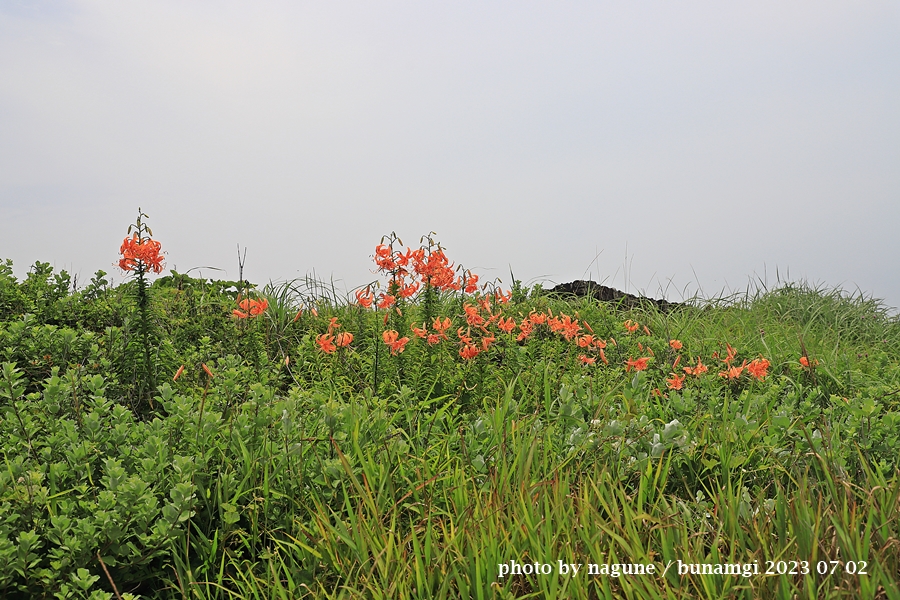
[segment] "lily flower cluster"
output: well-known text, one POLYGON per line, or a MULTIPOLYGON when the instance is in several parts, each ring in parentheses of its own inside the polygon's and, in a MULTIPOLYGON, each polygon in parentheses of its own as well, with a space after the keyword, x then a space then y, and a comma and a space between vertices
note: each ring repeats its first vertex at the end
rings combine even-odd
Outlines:
POLYGON ((160 243, 150 238, 143 238, 136 232, 132 236, 124 238, 120 251, 122 257, 119 261, 119 267, 124 271, 136 271, 161 273, 163 269, 163 260, 160 243))
POLYGON ((254 299, 246 298, 238 302, 239 309, 241 310, 235 309, 231 312, 235 317, 243 319, 255 317, 265 312, 268 307, 268 301, 265 299, 254 299))
MULTIPOLYGON (((463 291, 470 295, 478 290, 478 276, 467 270, 457 277, 453 265, 438 244, 435 249, 422 247, 414 250, 407 247, 405 252, 393 249, 393 245, 378 244, 373 259, 381 273, 389 277, 388 289, 377 301, 376 306, 381 309, 388 308, 394 304, 398 298, 410 299, 428 287, 441 291, 463 291)), ((357 292, 357 300, 360 305, 369 308, 376 299, 370 288, 357 292)))
POLYGON ((354 337, 352 333, 342 331, 340 332, 336 331, 342 327, 337 317, 332 317, 330 320, 327 333, 316 336, 316 343, 320 350, 328 354, 334 353, 339 348, 343 348, 349 346, 352 342, 354 337))
POLYGON ((407 343, 411 340, 408 336, 400 337, 400 333, 395 330, 387 330, 382 333, 382 338, 384 342, 390 349, 392 355, 396 355, 403 352, 407 343))
POLYGON ((448 338, 446 333, 452 324, 450 318, 437 316, 432 323, 432 330, 430 333, 425 322, 418 328, 414 322, 411 326, 411 330, 417 338, 425 339, 429 346, 435 345, 448 338))
MULTIPOLYGON (((373 258, 380 272, 390 277, 387 292, 376 294, 370 286, 356 291, 356 304, 363 308, 390 309, 401 299, 416 299, 424 290, 457 291, 476 296, 462 303, 462 313, 455 317, 457 353, 463 361, 470 361, 493 348, 499 342, 504 345, 525 344, 534 337, 557 336, 572 345, 579 362, 587 368, 600 363, 608 366, 612 363, 605 353, 615 347, 624 373, 645 371, 657 365, 671 364, 669 376, 664 378, 668 390, 682 390, 689 379, 698 379, 710 370, 700 356, 688 358, 684 344, 680 339, 655 340, 649 327, 631 319, 624 321, 622 326, 628 349, 636 346, 639 353, 630 354, 610 336, 605 339, 595 333, 590 324, 578 315, 533 310, 517 323, 516 317, 503 313, 504 306, 510 299, 510 294, 495 290, 478 294, 478 276, 466 270, 458 276, 441 246, 431 243, 416 250, 395 251, 393 243, 400 240, 392 235, 389 244, 383 243, 376 246, 373 258), (683 358, 689 365, 678 368, 683 358), (658 358, 653 350, 651 344, 661 353, 658 358), (663 360, 663 349, 668 358, 663 360)), ((422 340, 430 347, 450 340, 449 333, 454 326, 454 318, 446 316, 428 317, 432 321, 415 322, 410 325, 410 336, 404 336, 396 329, 387 329, 389 311, 384 318, 385 329, 380 335, 393 356, 404 352, 409 344, 422 340)), ((756 380, 766 379, 771 363, 761 356, 738 363, 738 351, 727 343, 725 354, 713 353, 712 360, 721 362, 720 377, 733 383, 744 375, 756 380)), ((332 317, 328 332, 315 338, 319 349, 327 354, 352 343, 352 334, 338 331, 340 324, 332 317)), ((664 395, 658 388, 654 393, 664 395)), ((399 316, 401 308, 394 308, 399 316)))

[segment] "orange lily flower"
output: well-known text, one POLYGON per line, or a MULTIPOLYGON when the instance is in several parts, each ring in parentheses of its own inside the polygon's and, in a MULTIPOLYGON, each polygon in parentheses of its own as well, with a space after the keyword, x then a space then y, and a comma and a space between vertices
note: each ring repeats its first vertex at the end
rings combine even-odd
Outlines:
POLYGON ((335 339, 335 343, 337 347, 345 347, 349 345, 353 340, 353 334, 348 332, 342 332, 337 334, 335 339))
POLYGON ((477 291, 477 283, 480 276, 472 274, 468 269, 465 274, 465 278, 463 284, 465 293, 473 293, 477 291))
POLYGON ((404 351, 405 346, 409 341, 408 337, 399 338, 399 333, 394 330, 388 330, 383 332, 382 336, 384 341, 390 348, 392 356, 404 351))
POLYGON ((416 327, 414 323, 411 325, 411 329, 417 337, 424 339, 427 337, 428 333, 424 327, 420 328, 416 327))
POLYGON ((409 298, 415 294, 418 290, 421 285, 417 282, 406 285, 404 285, 401 287, 398 293, 402 298, 409 298))
POLYGON ((669 345, 672 349, 677 351, 682 349, 683 345, 682 342, 676 339, 673 339, 669 341, 669 345))
POLYGON ((357 290, 356 295, 357 303, 361 306, 365 308, 369 308, 372 306, 374 299, 374 295, 369 287, 364 290, 357 290))
POLYGON ((722 359, 723 362, 728 365, 732 362, 736 355, 736 350, 727 343, 726 342, 727 354, 726 358, 722 359))
POLYGON ((512 332, 512 331, 516 326, 515 320, 511 317, 505 319, 501 316, 496 326, 500 329, 500 330, 508 334, 512 332))
POLYGON ((161 273, 163 269, 163 260, 160 243, 149 238, 143 239, 135 232, 132 237, 125 237, 119 251, 123 257, 119 262, 119 267, 125 272, 143 268, 144 272, 152 271, 156 273, 161 273))
POLYGON ((580 354, 579 359, 582 363, 587 365, 591 365, 595 364, 596 360, 597 359, 593 357, 589 357, 585 355, 581 355, 580 354))
POLYGON ((377 305, 377 309, 385 309, 390 307, 396 302, 396 298, 390 294, 385 294, 382 299, 377 305))
POLYGON ((756 379, 761 380, 765 378, 767 374, 767 370, 770 366, 770 362, 764 358, 752 360, 746 367, 749 373, 756 379))
POLYGON ((746 360, 742 365, 731 367, 724 371, 719 373, 720 377, 726 378, 730 380, 737 379, 741 374, 746 366, 746 360))
POLYGON ((694 367, 683 367, 683 370, 686 374, 698 377, 709 370, 708 369, 707 365, 703 365, 700 357, 698 357, 697 365, 694 367))
POLYGON ((635 359, 629 358, 626 362, 626 373, 633 369, 636 371, 642 371, 646 369, 648 365, 650 358, 648 357, 640 357, 642 358, 635 359))
POLYGON ((335 336, 330 334, 322 334, 317 336, 316 342, 320 350, 328 354, 330 354, 336 351, 337 347, 334 343, 335 336))
POLYGON ((450 319, 446 317, 442 318, 436 316, 433 322, 432 327, 436 332, 446 339, 446 332, 452 324, 450 319))
POLYGON ((686 375, 679 375, 672 373, 670 378, 666 378, 667 385, 669 389, 680 390, 682 389, 683 385, 686 375))
POLYGON ((567 341, 570 341, 578 335, 581 329, 577 319, 573 321, 569 316, 563 315, 561 330, 564 337, 567 341))
POLYGON ((480 325, 484 323, 484 318, 479 315, 477 307, 471 305, 467 303, 463 307, 466 314, 466 319, 469 325, 480 325))
POLYGON ((380 269, 384 271, 389 271, 395 268, 396 264, 391 257, 392 254, 389 246, 382 244, 376 245, 374 260, 380 269))
POLYGON ((233 315, 239 318, 243 318, 254 317, 264 312, 268 307, 268 303, 266 299, 248 299, 246 298, 240 301, 239 306, 242 310, 233 309, 233 315))
POLYGON ((594 335, 584 335, 577 338, 577 345, 582 348, 591 347, 595 342, 594 335))
POLYGON ((519 326, 521 333, 516 337, 517 341, 522 341, 528 338, 531 334, 533 330, 533 321, 529 319, 523 319, 519 326))
POLYGON ((496 338, 492 336, 486 336, 482 338, 482 346, 483 350, 487 351, 490 346, 495 340, 496 338))
POLYGON ((475 357, 480 353, 479 349, 475 346, 471 344, 465 344, 463 348, 459 350, 459 354, 464 360, 469 360, 475 357))
POLYGON ((635 322, 628 318, 623 324, 626 329, 629 333, 633 333, 639 328, 639 324, 635 322))

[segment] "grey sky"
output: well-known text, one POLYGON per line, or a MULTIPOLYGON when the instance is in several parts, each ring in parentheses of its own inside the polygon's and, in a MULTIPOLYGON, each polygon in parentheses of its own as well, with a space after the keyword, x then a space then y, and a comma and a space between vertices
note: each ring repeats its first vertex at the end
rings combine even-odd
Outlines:
POLYGON ((747 286, 748 278, 776 275, 862 290, 900 306, 900 234, 900 4, 893 2, 375 2, 0 2, 0 258, 12 258, 21 277, 35 260, 48 261, 87 280, 97 268, 115 273, 118 246, 141 205, 173 268, 215 266, 227 272, 207 276, 237 277, 236 244, 248 247, 246 276, 259 283, 315 273, 353 287, 373 279, 369 257, 382 235, 396 231, 409 246, 433 229, 452 259, 491 277, 566 281, 587 276, 624 289, 627 252, 629 289, 680 300, 682 290, 710 295, 747 286))

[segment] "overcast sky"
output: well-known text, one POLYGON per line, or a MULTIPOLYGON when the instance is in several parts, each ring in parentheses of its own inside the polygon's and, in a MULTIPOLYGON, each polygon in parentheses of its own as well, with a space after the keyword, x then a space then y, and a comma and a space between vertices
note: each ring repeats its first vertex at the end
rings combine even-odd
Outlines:
POLYGON ((174 269, 202 268, 205 276, 237 278, 237 245, 248 248, 245 276, 259 284, 315 274, 349 289, 374 279, 370 255, 382 236, 395 230, 409 246, 433 230, 452 258, 486 277, 554 282, 585 278, 670 299, 744 289, 750 280, 800 279, 865 292, 900 306, 900 2, 763 2, 267 2, 179 1, 127 2, 0 0, 0 258, 12 258, 20 278, 37 259, 88 279, 98 268, 114 274, 119 246, 140 205, 174 269))

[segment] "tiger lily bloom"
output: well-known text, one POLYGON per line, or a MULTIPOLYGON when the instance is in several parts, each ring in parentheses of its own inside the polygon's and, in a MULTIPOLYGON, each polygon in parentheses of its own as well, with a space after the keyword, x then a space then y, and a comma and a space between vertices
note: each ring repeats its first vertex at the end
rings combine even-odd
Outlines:
POLYGON ((639 324, 629 319, 624 322, 624 326, 629 333, 633 333, 638 329, 639 325, 639 324))
POLYGON ((119 266, 124 272, 143 269, 143 272, 153 271, 155 273, 161 273, 163 269, 163 260, 160 243, 150 238, 142 238, 135 232, 132 237, 125 237, 119 251, 123 257, 119 262, 119 266))
POLYGON ((577 338, 577 345, 582 348, 590 347, 594 344, 595 340, 593 335, 584 335, 577 338))
POLYGON ((328 354, 330 354, 336 351, 337 347, 334 343, 335 336, 330 334, 322 334, 316 337, 316 342, 320 350, 328 354))
POLYGON ((766 377, 770 362, 764 358, 759 358, 752 361, 746 366, 747 370, 752 376, 758 380, 762 380, 766 377))
POLYGON ((475 357, 480 353, 479 349, 475 346, 470 344, 465 344, 463 348, 459 350, 459 354, 464 360, 469 360, 475 357))
POLYGON ((232 311, 233 315, 239 318, 243 318, 254 317, 264 312, 268 307, 268 303, 266 299, 248 299, 246 298, 240 301, 239 306, 242 310, 238 310, 236 309, 232 311))
POLYGON ((480 325, 484 323, 484 318, 480 316, 478 312, 478 308, 467 303, 463 307, 466 314, 466 320, 469 325, 480 325))
POLYGON ((587 365, 591 365, 595 364, 596 360, 597 359, 593 357, 589 357, 585 355, 581 355, 580 354, 579 359, 583 364, 587 365))
POLYGON ((642 371, 646 369, 648 365, 650 358, 648 357, 640 357, 642 358, 635 359, 629 358, 626 362, 626 372, 628 372, 632 369, 636 371, 642 371))
POLYGON ((374 295, 371 290, 368 286, 365 290, 357 290, 356 295, 357 303, 364 308, 369 308, 372 306, 374 299, 374 295))
POLYGON ((416 327, 414 323, 411 325, 411 329, 416 336, 420 338, 425 339, 428 335, 427 329, 423 327, 421 328, 416 327))
POLYGON ((391 248, 389 246, 382 244, 376 245, 374 260, 381 271, 389 271, 395 268, 396 264, 392 258, 391 248))
POLYGON ((730 380, 737 379, 742 373, 746 366, 746 360, 742 365, 731 367, 725 371, 719 373, 720 377, 726 378, 730 380))
POLYGON ((463 331, 461 327, 457 331, 457 335, 461 342, 462 343, 468 345, 472 343, 471 333, 468 329, 464 335, 463 331))
POLYGON ((528 318, 523 319, 519 326, 520 330, 520 334, 516 337, 517 341, 522 341, 528 338, 531 334, 533 330, 533 321, 528 318))
POLYGON ((478 290, 477 284, 479 277, 478 275, 473 275, 470 271, 466 271, 464 275, 465 279, 462 283, 465 293, 473 293, 478 290))
POLYGON ((406 337, 399 338, 399 333, 394 330, 388 330, 383 332, 382 337, 385 344, 389 346, 392 355, 395 355, 404 351, 406 345, 409 341, 410 338, 406 337))
POLYGON ((377 305, 377 309, 385 309, 391 307, 395 303, 396 299, 393 295, 385 294, 382 299, 377 305))
POLYGON ((691 375, 697 377, 708 371, 708 367, 702 363, 701 359, 699 356, 695 367, 683 367, 683 371, 688 375, 691 375))
POLYGON ((682 349, 683 345, 682 342, 676 339, 673 339, 669 341, 669 345, 672 349, 677 351, 682 349))
POLYGON ((736 355, 736 350, 727 343, 726 344, 727 350, 727 354, 726 358, 722 359, 723 362, 728 365, 733 361, 736 355))
POLYGON ((563 315, 560 328, 565 340, 570 341, 578 335, 581 329, 577 319, 573 321, 569 316, 563 315))
POLYGON ((666 378, 667 385, 669 389, 677 390, 681 390, 685 379, 686 375, 679 375, 672 373, 670 378, 666 378))
POLYGON ((353 334, 348 332, 341 332, 336 335, 335 339, 335 343, 337 347, 345 347, 349 345, 353 340, 353 334))
POLYGON ((415 294, 418 290, 421 285, 417 282, 401 286, 398 292, 398 295, 403 298, 409 298, 415 294))
POLYGON ((500 330, 508 334, 516 327, 516 323, 512 317, 505 319, 501 316, 496 326, 500 329, 500 330))
POLYGON ((442 318, 436 316, 432 324, 432 328, 439 334, 446 339, 446 332, 452 324, 450 319, 446 317, 442 318))

